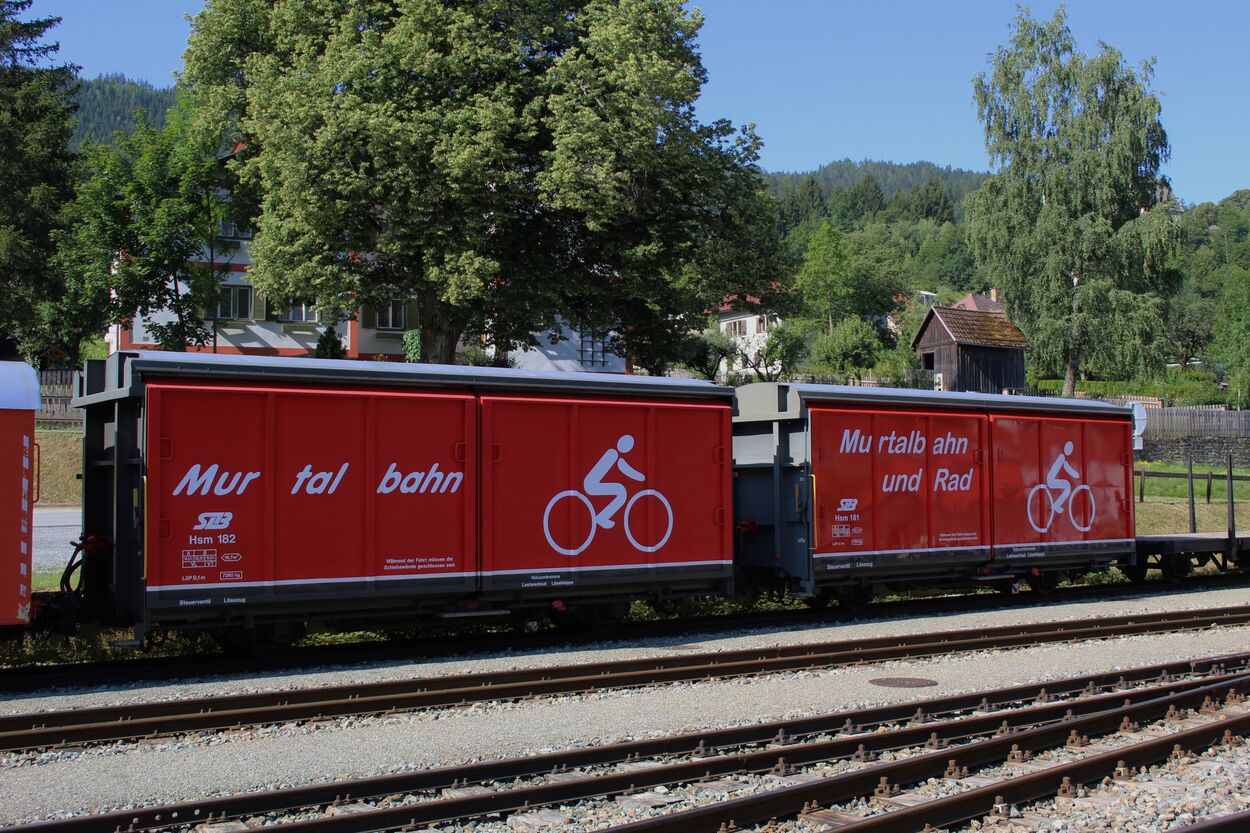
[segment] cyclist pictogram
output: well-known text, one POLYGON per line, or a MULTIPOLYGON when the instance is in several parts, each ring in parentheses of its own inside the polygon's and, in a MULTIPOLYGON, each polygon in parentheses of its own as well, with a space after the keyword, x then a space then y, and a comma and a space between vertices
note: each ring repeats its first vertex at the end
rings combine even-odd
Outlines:
POLYGON ((1095 517, 1095 502, 1091 488, 1086 484, 1074 486, 1063 475, 1079 480, 1081 475, 1067 460, 1074 451, 1074 445, 1070 441, 1065 443, 1063 450, 1052 463, 1047 473, 1046 482, 1037 484, 1029 491, 1026 502, 1027 515, 1030 525, 1039 533, 1047 532, 1053 524, 1056 516, 1066 514, 1075 529, 1084 533, 1091 528, 1095 517))
POLYGON ((644 552, 655 552, 665 545, 673 530, 673 513, 667 498, 656 489, 643 489, 629 496, 625 483, 602 480, 614 469, 633 481, 644 482, 646 478, 622 457, 633 449, 635 442, 631 435, 622 435, 613 447, 608 449, 585 476, 581 490, 573 489, 562 491, 553 496, 547 505, 543 517, 543 530, 547 541, 553 549, 565 555, 578 555, 590 546, 599 528, 610 529, 615 526, 614 516, 624 505, 623 526, 626 537, 634 548, 644 552), (552 512, 558 503, 567 498, 572 498, 584 505, 590 515, 589 532, 579 546, 565 547, 555 541, 551 531, 550 520, 552 512), (631 513, 643 497, 652 497, 659 501, 667 516, 666 529, 659 541, 652 545, 639 543, 631 527, 631 513), (597 512, 589 496, 611 496, 613 500, 597 512))

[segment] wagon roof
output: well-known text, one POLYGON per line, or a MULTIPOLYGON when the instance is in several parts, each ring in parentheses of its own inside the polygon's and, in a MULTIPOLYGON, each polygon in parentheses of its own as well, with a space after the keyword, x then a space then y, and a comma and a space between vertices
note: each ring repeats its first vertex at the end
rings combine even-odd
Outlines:
POLYGON ((545 371, 469 366, 342 360, 148 351, 125 351, 111 355, 98 382, 89 381, 74 405, 90 404, 96 397, 113 398, 137 393, 143 379, 155 376, 186 378, 246 379, 278 383, 289 382, 430 387, 445 386, 586 394, 731 399, 734 389, 705 381, 602 373, 545 371))
POLYGON ((39 410, 41 406, 39 381, 39 377, 34 368, 23 362, 0 361, 0 410, 39 410))
POLYGON ((1131 419, 1133 414, 1131 408, 1102 401, 1045 397, 834 385, 775 383, 757 383, 738 388, 737 414, 734 419, 738 422, 797 418, 802 414, 802 405, 825 402, 854 406, 887 406, 939 410, 970 410, 988 412, 1030 412, 1096 416, 1131 419))

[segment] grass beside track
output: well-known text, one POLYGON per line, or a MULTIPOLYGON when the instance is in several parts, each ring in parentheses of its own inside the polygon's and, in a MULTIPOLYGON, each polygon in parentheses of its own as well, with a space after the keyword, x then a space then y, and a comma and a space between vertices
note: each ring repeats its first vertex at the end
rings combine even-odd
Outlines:
POLYGON ((71 506, 80 504, 81 482, 79 478, 82 468, 82 436, 80 432, 36 430, 36 438, 40 451, 40 467, 39 506, 71 506))

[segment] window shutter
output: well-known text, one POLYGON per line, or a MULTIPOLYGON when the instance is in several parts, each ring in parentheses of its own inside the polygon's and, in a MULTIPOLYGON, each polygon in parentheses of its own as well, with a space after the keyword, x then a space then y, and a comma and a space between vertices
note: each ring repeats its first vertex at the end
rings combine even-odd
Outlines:
POLYGON ((358 322, 361 328, 375 329, 376 325, 376 311, 373 306, 363 305, 359 308, 358 315, 359 315, 358 322))
POLYGON ((253 302, 252 317, 254 320, 261 321, 269 320, 270 308, 267 297, 253 286, 253 293, 252 304, 253 302))
POLYGON ((404 330, 415 330, 419 329, 419 306, 416 300, 409 299, 404 306, 404 330))

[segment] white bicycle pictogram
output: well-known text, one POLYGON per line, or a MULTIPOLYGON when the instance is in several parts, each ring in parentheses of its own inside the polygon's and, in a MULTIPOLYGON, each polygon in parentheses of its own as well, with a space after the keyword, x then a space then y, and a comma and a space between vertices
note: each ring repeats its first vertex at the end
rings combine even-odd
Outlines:
MULTIPOLYGON (((543 518, 543 528, 547 541, 552 548, 565 555, 575 556, 587 549, 594 540, 597 530, 603 526, 596 514, 590 499, 580 490, 571 489, 557 493, 547 505, 543 518), (566 548, 557 543, 551 533, 549 521, 552 510, 559 501, 571 497, 578 499, 587 509, 591 517, 590 529, 584 541, 576 548, 566 548)), ((632 546, 642 552, 655 552, 666 544, 673 531, 673 515, 671 507, 666 497, 656 489, 645 489, 634 493, 625 505, 623 526, 627 538, 632 546), (646 545, 639 542, 635 537, 631 528, 631 512, 639 500, 646 496, 652 496, 659 500, 667 515, 667 523, 665 533, 655 545, 646 545)))
POLYGON ((1053 525, 1056 515, 1066 514, 1075 529, 1085 533, 1090 529, 1094 521, 1096 509, 1092 491, 1087 484, 1074 486, 1064 475, 1078 480, 1081 473, 1070 464, 1069 458, 1075 451, 1074 443, 1068 440, 1049 468, 1045 481, 1034 486, 1026 497, 1026 512, 1030 525, 1039 533, 1046 533, 1053 525), (1087 519, 1083 526, 1077 513, 1071 510, 1079 495, 1083 494, 1088 502, 1088 512, 1083 516, 1087 519), (1042 495, 1045 495, 1046 507, 1045 520, 1041 522, 1042 495))
POLYGON ((656 489, 642 489, 627 498, 627 490, 623 483, 603 480, 604 476, 614 470, 637 482, 644 482, 645 476, 627 463, 622 457, 634 448, 634 437, 623 434, 613 448, 606 450, 584 478, 582 490, 568 489, 555 494, 547 505, 543 515, 543 529, 547 542, 556 551, 569 556, 578 555, 589 547, 600 527, 609 529, 615 526, 613 516, 624 505, 623 526, 627 539, 634 548, 644 552, 655 552, 666 544, 673 531, 673 512, 667 498, 656 489), (558 544, 553 537, 550 526, 551 513, 558 502, 569 497, 579 500, 590 513, 589 533, 579 546, 570 548, 558 544), (659 500, 667 515, 667 526, 664 534, 655 545, 642 544, 636 538, 631 527, 631 513, 637 503, 647 495, 659 500), (590 495, 613 497, 604 509, 597 511, 590 499, 590 495))
POLYGON ((1086 483, 1073 488, 1065 504, 1057 510, 1055 492, 1044 483, 1039 483, 1030 490, 1027 499, 1027 513, 1030 524, 1039 534, 1049 531, 1057 514, 1066 514, 1075 529, 1086 533, 1092 526, 1095 515, 1095 502, 1091 488, 1086 483), (1078 518, 1078 513, 1070 511, 1078 496, 1083 494, 1088 500, 1087 520, 1083 525, 1078 518), (1039 515, 1035 514, 1035 507, 1040 510, 1042 500, 1041 495, 1045 496, 1046 511, 1044 523, 1038 523, 1039 515))

